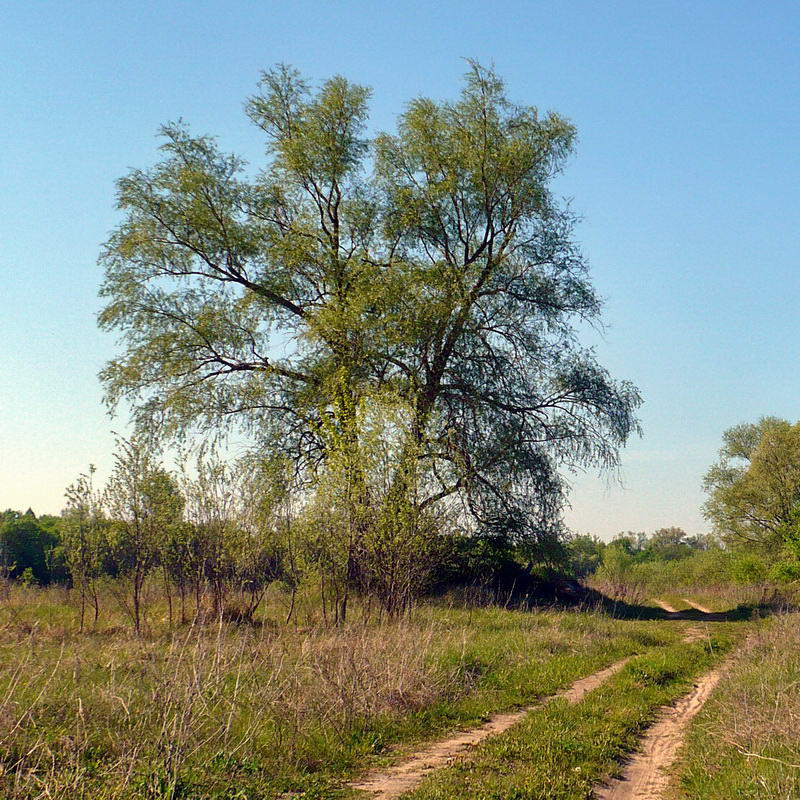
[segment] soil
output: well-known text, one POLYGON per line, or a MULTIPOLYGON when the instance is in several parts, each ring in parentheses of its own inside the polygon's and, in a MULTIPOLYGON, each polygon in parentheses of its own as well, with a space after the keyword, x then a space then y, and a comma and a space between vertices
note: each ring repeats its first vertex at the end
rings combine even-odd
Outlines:
POLYGON ((655 599, 654 602, 665 611, 669 613, 679 613, 678 610, 666 602, 659 599, 655 599))
MULTIPOLYGON (((613 780, 595 790, 595 800, 663 800, 670 783, 669 769, 676 760, 692 718, 699 712, 719 682, 724 671, 724 666, 708 673, 699 680, 691 692, 683 697, 673 706, 662 710, 660 717, 644 736, 640 748, 628 761, 621 778, 613 780)), ((712 617, 717 616, 707 608, 686 598, 681 598, 697 611, 712 617)), ((696 640, 706 635, 701 627, 693 627, 688 632, 687 640, 696 640)), ((672 606, 656 599, 657 604, 670 613, 680 614, 672 606)))
MULTIPOLYGON (((384 771, 370 773, 350 787, 369 793, 374 800, 391 800, 411 791, 431 772, 448 765, 487 738, 505 731, 523 719, 528 713, 555 699, 565 699, 571 703, 576 703, 625 666, 631 658, 625 658, 604 669, 576 681, 565 690, 519 710, 495 715, 486 723, 474 729, 459 732, 448 738, 434 743, 412 754, 404 761, 384 771)), ((677 705, 663 712, 663 717, 646 734, 641 751, 632 758, 622 778, 598 790, 597 800, 660 800, 668 779, 662 770, 674 761, 688 723, 701 707, 719 680, 720 671, 715 671, 705 676, 690 694, 681 699, 677 705)), ((684 641, 695 641, 707 635, 703 628, 696 626, 687 631, 684 641)), ((654 600, 660 607, 672 615, 680 613, 666 602, 654 600)), ((696 606, 703 613, 711 612, 696 606)))
POLYGON ((686 598, 681 599, 688 604, 693 608, 705 614, 709 614, 713 613, 710 609, 690 599, 686 598))
POLYGON ((663 711, 659 720, 649 729, 642 742, 641 748, 629 761, 620 779, 616 779, 595 792, 596 800, 662 800, 670 782, 667 771, 676 759, 691 719, 698 713, 720 680, 722 670, 715 670, 702 677, 691 692, 679 700, 676 705, 663 711))

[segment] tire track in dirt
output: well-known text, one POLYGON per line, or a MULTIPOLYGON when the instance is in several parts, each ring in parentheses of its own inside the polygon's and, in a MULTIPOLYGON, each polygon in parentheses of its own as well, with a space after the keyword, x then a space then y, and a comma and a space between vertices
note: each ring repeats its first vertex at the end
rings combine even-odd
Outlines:
POLYGON ((690 599, 686 598, 682 598, 682 600, 693 608, 705 614, 712 614, 713 612, 708 608, 690 599))
MULTIPOLYGON (((405 760, 385 770, 369 773, 361 779, 349 784, 351 788, 369 793, 374 800, 394 800, 411 791, 429 774, 435 770, 449 765, 455 758, 465 755, 469 750, 491 736, 500 734, 519 722, 530 713, 557 699, 564 699, 571 704, 577 703, 588 693, 601 685, 609 678, 621 670, 634 656, 629 656, 605 668, 573 682, 569 687, 517 711, 501 713, 492 716, 488 722, 475 728, 457 733, 446 739, 435 742, 412 754, 405 760)), ((700 640, 708 634, 700 626, 694 626, 687 629, 683 641, 688 643, 700 640)))
POLYGON ((667 614, 669 618, 677 620, 681 619, 689 621, 702 622, 726 621, 729 617, 729 612, 715 612, 689 599, 681 598, 692 607, 690 609, 678 610, 673 606, 660 598, 653 598, 653 602, 667 614))
POLYGON ((678 610, 666 602, 659 599, 654 599, 654 602, 663 610, 669 613, 674 614, 679 613, 678 610))
POLYGON ((599 686, 620 670, 631 660, 632 656, 618 661, 606 668, 576 681, 567 688, 538 702, 516 711, 496 714, 486 723, 474 729, 457 733, 451 737, 434 743, 412 755, 406 760, 384 771, 369 774, 361 780, 350 784, 351 788, 370 793, 375 800, 391 800, 399 797, 415 788, 430 772, 446 766, 469 749, 489 737, 504 732, 519 722, 531 712, 556 699, 564 699, 573 704, 581 700, 586 694, 599 686))
POLYGON ((700 710, 719 682, 724 668, 718 668, 702 677, 691 692, 680 699, 674 706, 662 710, 660 718, 647 732, 638 751, 627 764, 621 778, 615 779, 595 790, 595 800, 662 800, 670 781, 667 771, 676 759, 691 720, 700 710))

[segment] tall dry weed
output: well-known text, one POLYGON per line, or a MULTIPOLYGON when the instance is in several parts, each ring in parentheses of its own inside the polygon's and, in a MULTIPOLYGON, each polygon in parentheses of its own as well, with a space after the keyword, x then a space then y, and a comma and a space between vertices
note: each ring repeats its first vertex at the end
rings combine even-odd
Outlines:
POLYGON ((767 757, 778 748, 796 765, 800 765, 800 656, 800 613, 783 616, 751 637, 736 655, 734 664, 726 681, 727 686, 720 704, 720 712, 714 733, 743 753, 767 757))
POLYGON ((4 655, 16 654, 13 664, 4 657, 0 670, 0 796, 5 798, 76 797, 94 782, 144 796, 172 796, 187 766, 220 756, 234 759, 257 752, 264 758, 307 758, 321 736, 334 748, 377 715, 404 714, 427 705, 451 691, 456 671, 437 667, 431 655, 438 642, 434 625, 402 621, 391 625, 297 632, 223 625, 191 627, 172 637, 146 640, 127 635, 66 638, 59 643, 34 629, 22 647, 6 644, 4 655))

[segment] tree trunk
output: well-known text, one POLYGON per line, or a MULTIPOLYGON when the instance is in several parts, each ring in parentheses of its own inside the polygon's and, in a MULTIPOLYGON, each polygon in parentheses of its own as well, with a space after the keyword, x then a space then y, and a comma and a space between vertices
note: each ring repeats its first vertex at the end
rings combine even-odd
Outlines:
POLYGON ((292 588, 290 606, 285 622, 288 625, 293 615, 295 607, 296 588, 293 584, 292 588))
POLYGON ((82 578, 80 582, 80 621, 79 632, 84 633, 85 606, 86 602, 85 594, 86 594, 85 584, 85 580, 82 578))
POLYGON ((94 624, 96 627, 99 617, 99 598, 96 585, 93 579, 91 585, 91 591, 94 609, 94 624))
POLYGON ((170 630, 173 628, 173 604, 169 578, 166 568, 164 568, 163 573, 164 583, 168 606, 168 625, 170 630))
POLYGON ((179 585, 180 607, 180 624, 185 626, 186 622, 185 603, 186 588, 182 580, 179 585))

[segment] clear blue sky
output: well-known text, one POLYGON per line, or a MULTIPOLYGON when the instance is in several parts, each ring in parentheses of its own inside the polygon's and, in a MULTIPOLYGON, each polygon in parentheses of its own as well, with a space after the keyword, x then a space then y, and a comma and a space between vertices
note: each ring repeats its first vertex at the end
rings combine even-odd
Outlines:
POLYGON ((95 329, 98 248, 116 221, 113 181, 132 166, 147 166, 156 159, 155 129, 163 122, 183 116, 196 132, 216 134, 224 147, 259 163, 262 141, 241 110, 262 69, 279 61, 291 62, 317 81, 337 72, 374 88, 373 126, 388 129, 407 100, 418 93, 444 99, 455 95, 467 56, 495 64, 516 101, 556 110, 576 123, 580 137, 576 156, 558 188, 585 219, 577 231, 606 304, 607 332, 595 341, 600 358, 616 376, 632 379, 644 392, 644 438, 631 442, 624 455, 623 487, 592 474, 575 477, 569 521, 576 529, 603 535, 675 524, 701 532, 701 475, 714 458, 723 428, 767 414, 800 417, 800 159, 800 6, 793 2, 538 2, 349 2, 345 1, 108 2, 11 0, 3 3, 0 78, 0 506, 58 512, 65 487, 90 461, 107 471, 112 429, 124 430, 124 421, 106 417, 96 373, 114 351, 114 341, 95 329))

